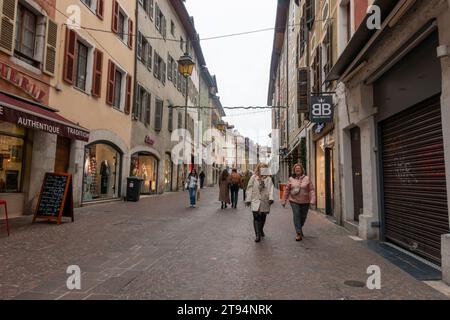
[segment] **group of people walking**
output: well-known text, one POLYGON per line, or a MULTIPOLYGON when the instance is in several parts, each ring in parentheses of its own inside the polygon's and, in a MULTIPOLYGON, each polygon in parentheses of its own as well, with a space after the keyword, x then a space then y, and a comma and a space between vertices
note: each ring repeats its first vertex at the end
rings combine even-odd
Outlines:
MULTIPOLYGON (((264 228, 267 216, 274 202, 274 185, 270 171, 266 164, 259 164, 253 174, 247 171, 244 175, 239 174, 235 168, 230 174, 227 169, 223 171, 219 180, 219 198, 222 210, 227 209, 230 203, 233 209, 237 209, 239 190, 243 189, 243 200, 246 206, 250 208, 253 215, 253 223, 256 237, 254 242, 259 242, 265 237, 264 228)), ((312 181, 306 174, 304 167, 300 164, 296 164, 293 169, 293 173, 287 183, 282 202, 284 208, 289 201, 293 214, 293 220, 296 233, 296 241, 302 241, 304 236, 303 230, 310 207, 316 203, 316 198, 315 189, 312 181)), ((191 208, 195 208, 198 196, 198 187, 203 188, 203 185, 205 176, 203 172, 199 176, 194 168, 187 178, 185 187, 189 192, 190 204, 191 208)))
MULTIPOLYGON (((253 223, 256 237, 254 242, 260 242, 265 237, 264 228, 267 216, 270 212, 271 207, 274 202, 274 186, 269 168, 266 164, 259 164, 252 176, 248 171, 244 176, 239 175, 234 168, 230 175, 227 170, 224 170, 221 176, 219 184, 220 191, 219 198, 221 202, 221 209, 226 209, 231 202, 232 208, 237 208, 238 192, 241 187, 244 191, 244 201, 247 207, 250 207, 253 215, 253 223)), ((301 164, 296 164, 293 169, 293 173, 287 184, 282 202, 284 208, 289 201, 293 214, 293 218, 296 234, 296 241, 302 241, 304 236, 303 230, 310 207, 316 203, 316 196, 314 186, 310 178, 306 176, 304 168, 301 164)))
POLYGON ((237 171, 237 169, 232 169, 231 175, 227 170, 223 170, 219 180, 219 200, 221 203, 221 209, 227 209, 229 204, 236 210, 239 196, 239 190, 242 189, 244 190, 244 202, 246 199, 246 192, 247 186, 251 176, 251 173, 247 171, 242 177, 237 171))

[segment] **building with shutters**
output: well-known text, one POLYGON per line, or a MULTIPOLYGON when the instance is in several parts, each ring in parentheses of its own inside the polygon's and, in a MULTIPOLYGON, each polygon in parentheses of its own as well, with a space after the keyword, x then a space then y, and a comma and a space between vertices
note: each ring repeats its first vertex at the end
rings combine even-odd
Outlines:
POLYGON ((58 32, 55 76, 51 79, 50 104, 59 109, 62 115, 90 131, 89 140, 85 142, 64 140, 58 142, 55 148, 65 162, 60 168, 73 174, 75 205, 122 198, 126 192, 126 177, 130 175, 131 147, 131 128, 132 122, 131 111, 133 103, 135 63, 135 15, 136 5, 135 1, 115 0, 111 1, 99 0, 57 0, 55 18, 58 32))
MULTIPOLYGON (((360 7, 361 14, 350 20, 350 27, 346 27, 346 19, 340 23, 342 31, 339 41, 342 45, 339 57, 327 77, 327 81, 338 81, 336 108, 338 119, 340 154, 339 162, 342 169, 343 218, 362 239, 379 239, 401 248, 422 259, 441 267, 444 281, 450 283, 449 203, 450 197, 450 0, 424 1, 388 1, 376 0, 372 2, 381 9, 381 30, 372 30, 367 27, 367 20, 372 14, 360 7)), ((353 8, 349 12, 359 12, 353 8)))
POLYGON ((56 87, 55 82, 59 75, 57 56, 58 52, 60 26, 57 22, 56 0, 2 0, 0 6, 0 96, 0 198, 7 201, 9 215, 13 217, 33 213, 46 171, 67 171, 68 155, 60 153, 62 145, 66 146, 69 140, 72 144, 83 143, 89 139, 89 131, 60 112, 61 105, 53 104, 51 96, 56 87))
POLYGON ((316 1, 310 0, 279 0, 277 10, 276 29, 273 48, 268 99, 268 104, 275 107, 272 113, 272 127, 279 130, 280 156, 280 172, 277 179, 281 183, 285 183, 292 172, 294 164, 299 163, 303 164, 309 176, 313 179, 317 193, 317 204, 316 209, 340 221, 339 176, 339 171, 336 165, 338 158, 336 132, 335 128, 336 118, 332 116, 328 122, 322 122, 312 121, 310 115, 310 96, 333 96, 335 83, 325 83, 325 78, 336 59, 338 52, 337 34, 338 26, 338 15, 340 8, 337 0, 316 1))
POLYGON ((131 147, 131 172, 145 179, 144 193, 159 193, 183 189, 184 173, 195 167, 197 171, 206 170, 207 184, 213 183, 208 178, 212 173, 212 166, 207 166, 198 151, 205 147, 208 139, 202 140, 203 136, 212 125, 211 120, 212 109, 193 108, 200 106, 210 108, 210 94, 218 87, 208 70, 199 41, 193 18, 189 15, 182 0, 138 0, 137 16, 136 93, 134 102, 131 147), (185 160, 184 166, 175 162, 172 153, 173 147, 182 141, 175 130, 184 128, 186 123, 189 134, 187 148, 191 148, 191 156, 185 160), (195 63, 193 74, 187 81, 179 72, 177 62, 185 52, 190 54, 195 63), (186 91, 188 92, 188 108, 186 113, 185 107, 186 91))

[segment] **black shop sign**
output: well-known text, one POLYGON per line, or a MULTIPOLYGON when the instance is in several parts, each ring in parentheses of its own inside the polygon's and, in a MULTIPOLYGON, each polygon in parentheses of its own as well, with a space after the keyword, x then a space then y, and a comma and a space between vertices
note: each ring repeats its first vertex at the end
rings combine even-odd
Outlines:
POLYGON ((310 121, 313 123, 326 123, 333 122, 334 112, 333 98, 330 94, 330 96, 311 96, 310 115, 310 121))

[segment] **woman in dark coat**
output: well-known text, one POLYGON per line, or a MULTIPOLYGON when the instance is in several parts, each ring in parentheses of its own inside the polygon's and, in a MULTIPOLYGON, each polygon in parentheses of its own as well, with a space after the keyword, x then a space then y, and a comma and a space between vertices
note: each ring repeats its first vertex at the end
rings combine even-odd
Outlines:
POLYGON ((221 201, 221 209, 225 209, 227 208, 227 204, 231 204, 230 195, 230 182, 231 184, 230 176, 227 170, 224 170, 221 175, 220 177, 219 184, 219 201, 221 201))

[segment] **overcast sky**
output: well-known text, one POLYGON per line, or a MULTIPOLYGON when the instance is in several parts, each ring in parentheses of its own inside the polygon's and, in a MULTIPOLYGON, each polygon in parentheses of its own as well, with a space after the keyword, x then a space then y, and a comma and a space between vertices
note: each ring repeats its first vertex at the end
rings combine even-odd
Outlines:
MULTIPOLYGON (((209 72, 217 77, 219 95, 224 106, 267 106, 267 100, 270 63, 272 50, 274 30, 219 39, 201 41, 201 44, 209 72)), ((274 27, 276 15, 276 0, 186 0, 186 5, 190 15, 194 17, 195 26, 201 39, 274 27)), ((271 131, 271 112, 266 110, 263 114, 260 110, 226 110, 227 116, 226 121, 234 125, 242 135, 249 137, 255 142, 265 145, 271 144, 268 136, 271 131), (236 116, 243 113, 248 115, 236 116)))

